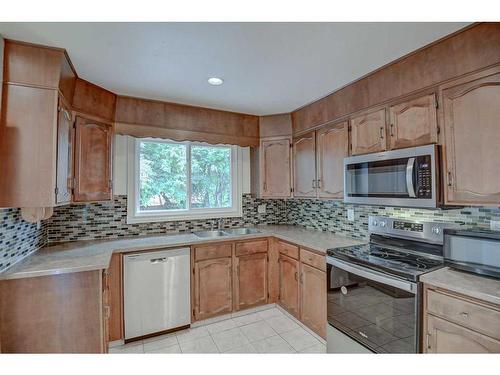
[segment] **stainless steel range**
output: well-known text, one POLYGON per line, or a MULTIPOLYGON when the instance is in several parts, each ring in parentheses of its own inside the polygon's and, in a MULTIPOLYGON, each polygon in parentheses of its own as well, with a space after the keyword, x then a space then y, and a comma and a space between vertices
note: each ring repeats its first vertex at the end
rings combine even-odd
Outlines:
POLYGON ((421 286, 419 279, 421 274, 443 267, 443 230, 446 224, 440 223, 418 222, 383 217, 369 216, 370 243, 363 245, 332 249, 327 251, 328 279, 328 327, 327 348, 329 353, 346 353, 367 352, 390 353, 419 353, 420 332, 421 286))

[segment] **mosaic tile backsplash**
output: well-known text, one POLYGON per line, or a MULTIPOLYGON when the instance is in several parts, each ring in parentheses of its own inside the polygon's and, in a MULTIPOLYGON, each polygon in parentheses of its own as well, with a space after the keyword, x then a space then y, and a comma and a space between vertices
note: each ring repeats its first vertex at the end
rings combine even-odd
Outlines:
MULTIPOLYGON (((112 202, 65 206, 56 208, 52 218, 44 222, 39 230, 35 224, 26 223, 22 220, 18 209, 0 209, 0 272, 17 261, 49 243, 157 234, 171 234, 210 229, 213 220, 201 220, 155 223, 126 224, 127 196, 116 196, 112 202)), ((257 199, 248 194, 243 196, 243 216, 239 218, 228 218, 224 220, 224 227, 237 227, 261 224, 291 224, 324 231, 330 231, 357 238, 368 239, 368 215, 375 215, 443 222, 449 222, 467 226, 489 227, 491 220, 500 220, 500 207, 469 207, 446 210, 431 210, 346 204, 340 201, 307 199, 271 200, 257 199), (355 208, 355 221, 347 221, 347 208, 355 208), (266 214, 259 214, 256 209, 262 203, 266 203, 266 214)))
POLYGON ((25 222, 21 217, 20 209, 9 208, 7 209, 0 209, 0 272, 25 257, 47 244, 47 221, 43 223, 40 229, 37 229, 37 225, 25 222))

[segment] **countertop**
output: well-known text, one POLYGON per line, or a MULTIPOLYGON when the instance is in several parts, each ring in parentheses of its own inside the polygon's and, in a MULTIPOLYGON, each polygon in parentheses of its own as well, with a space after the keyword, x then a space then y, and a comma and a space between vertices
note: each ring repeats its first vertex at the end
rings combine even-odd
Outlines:
POLYGON ((478 299, 495 304, 500 305, 500 280, 495 279, 488 277, 481 276, 466 272, 454 270, 448 267, 445 267, 432 272, 427 273, 420 277, 420 280, 425 283, 478 299))
POLYGON ((0 274, 0 280, 25 278, 104 269, 108 268, 113 252, 129 252, 174 247, 188 246, 201 243, 228 241, 267 237, 271 236, 303 246, 321 253, 326 253, 327 249, 361 244, 364 242, 329 232, 324 232, 291 225, 264 225, 255 227, 262 233, 246 235, 234 235, 216 238, 201 238, 191 233, 182 234, 133 237, 119 239, 69 242, 45 247, 34 253, 0 274))

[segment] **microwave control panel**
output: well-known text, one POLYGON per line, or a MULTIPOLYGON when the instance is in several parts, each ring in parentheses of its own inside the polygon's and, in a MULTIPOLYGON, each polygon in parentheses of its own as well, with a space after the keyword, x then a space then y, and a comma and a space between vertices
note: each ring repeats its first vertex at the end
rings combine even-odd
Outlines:
POLYGON ((416 164, 416 194, 418 198, 432 199, 432 166, 431 159, 430 155, 426 155, 417 157, 416 164))

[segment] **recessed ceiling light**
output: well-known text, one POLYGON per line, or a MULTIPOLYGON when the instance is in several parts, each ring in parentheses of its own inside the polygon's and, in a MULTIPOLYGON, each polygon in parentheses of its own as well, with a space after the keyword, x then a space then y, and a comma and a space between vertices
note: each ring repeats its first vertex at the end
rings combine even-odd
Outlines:
POLYGON ((208 83, 211 85, 218 86, 223 84, 223 79, 216 77, 212 77, 208 79, 208 83))

